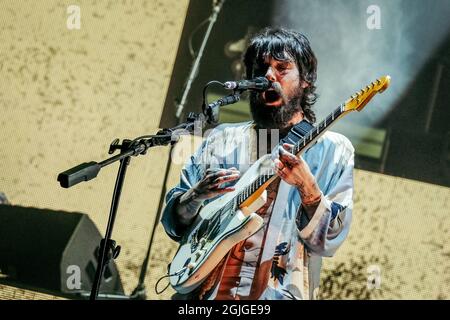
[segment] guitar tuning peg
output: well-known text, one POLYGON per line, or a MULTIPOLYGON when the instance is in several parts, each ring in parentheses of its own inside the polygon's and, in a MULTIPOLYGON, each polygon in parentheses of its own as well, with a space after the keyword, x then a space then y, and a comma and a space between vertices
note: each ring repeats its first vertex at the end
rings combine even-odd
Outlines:
POLYGON ((381 80, 379 79, 377 79, 377 83, 378 85, 381 84, 381 80))

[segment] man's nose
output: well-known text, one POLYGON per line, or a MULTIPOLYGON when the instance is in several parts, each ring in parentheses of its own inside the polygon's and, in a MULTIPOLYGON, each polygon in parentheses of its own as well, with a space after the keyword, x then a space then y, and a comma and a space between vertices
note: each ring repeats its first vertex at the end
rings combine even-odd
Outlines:
POLYGON ((272 82, 275 82, 276 80, 275 74, 273 68, 271 67, 270 66, 267 70, 266 74, 265 75, 266 79, 267 79, 272 82))

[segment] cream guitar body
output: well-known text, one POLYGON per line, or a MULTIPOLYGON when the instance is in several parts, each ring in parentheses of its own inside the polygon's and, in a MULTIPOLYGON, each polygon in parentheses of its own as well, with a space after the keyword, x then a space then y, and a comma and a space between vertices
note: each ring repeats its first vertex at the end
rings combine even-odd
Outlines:
POLYGON ((255 213, 260 208, 266 203, 267 191, 261 188, 261 192, 254 193, 243 202, 239 203, 240 196, 252 182, 264 172, 269 172, 271 163, 270 155, 266 155, 253 164, 236 183, 234 191, 226 194, 204 206, 190 230, 182 240, 179 248, 169 267, 170 283, 176 291, 183 294, 190 292, 197 287, 232 248, 235 244, 248 238, 258 231, 263 225, 263 219, 255 213))

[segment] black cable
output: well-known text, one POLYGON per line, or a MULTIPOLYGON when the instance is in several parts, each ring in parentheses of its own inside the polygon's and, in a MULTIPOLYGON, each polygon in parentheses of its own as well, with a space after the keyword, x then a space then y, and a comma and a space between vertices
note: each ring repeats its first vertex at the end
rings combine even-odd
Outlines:
POLYGON ((206 91, 209 86, 213 84, 218 84, 222 86, 223 88, 224 84, 223 83, 215 80, 209 82, 204 86, 202 94, 203 101, 202 102, 202 110, 204 114, 207 104, 208 106, 206 95, 206 91))
POLYGON ((166 287, 160 291, 158 291, 158 286, 160 282, 161 281, 166 278, 169 278, 173 276, 177 276, 183 273, 184 273, 187 268, 188 267, 183 267, 183 268, 176 272, 171 274, 167 274, 159 278, 157 282, 155 284, 155 288, 154 286, 155 291, 158 295, 165 291, 169 286, 170 284, 170 280, 166 287))

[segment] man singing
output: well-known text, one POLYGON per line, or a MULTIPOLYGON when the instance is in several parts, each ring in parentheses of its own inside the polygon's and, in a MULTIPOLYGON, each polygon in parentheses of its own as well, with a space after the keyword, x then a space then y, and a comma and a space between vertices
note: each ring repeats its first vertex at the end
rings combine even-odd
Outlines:
POLYGON ((274 137, 278 140, 284 137, 294 125, 304 120, 314 123, 316 119, 312 107, 316 99, 315 88, 317 61, 306 36, 291 30, 267 28, 252 38, 244 56, 247 80, 264 75, 272 84, 272 88, 263 92, 250 92, 250 104, 253 121, 236 124, 223 124, 216 127, 185 165, 181 173, 180 183, 167 194, 167 204, 162 217, 162 223, 168 235, 178 242, 203 205, 223 194, 234 190, 233 186, 240 177, 261 154, 271 153, 276 174, 282 179, 275 179, 267 189, 267 202, 257 212, 264 220, 263 228, 247 239, 237 244, 208 277, 201 286, 185 298, 198 299, 317 299, 322 256, 331 257, 343 242, 349 231, 352 213, 354 150, 348 139, 339 134, 327 131, 300 158, 290 152, 292 145, 283 144, 272 151, 271 145, 274 137))

